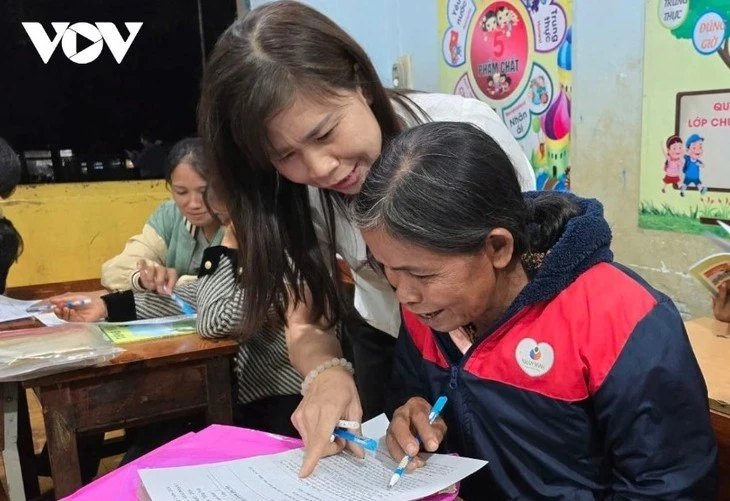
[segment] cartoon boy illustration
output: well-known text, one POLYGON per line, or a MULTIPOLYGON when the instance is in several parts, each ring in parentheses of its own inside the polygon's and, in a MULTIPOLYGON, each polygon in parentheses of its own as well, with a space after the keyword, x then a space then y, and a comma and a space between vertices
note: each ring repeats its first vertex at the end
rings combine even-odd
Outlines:
POLYGON ((496 72, 493 76, 495 88, 495 93, 498 95, 504 94, 505 90, 506 78, 507 78, 506 74, 500 72, 496 72))
POLYGON ((507 7, 503 6, 498 8, 496 12, 496 21, 497 25, 500 29, 504 31, 506 36, 510 38, 513 27, 517 23, 518 19, 516 13, 507 7))
POLYGON ((510 76, 503 74, 502 75, 501 79, 500 77, 501 89, 502 93, 508 93, 510 89, 512 81, 510 76))
POLYGON ((491 96, 495 97, 500 95, 502 92, 502 85, 501 81, 502 73, 497 71, 496 73, 492 74, 487 77, 487 93, 491 96))
POLYGON ((685 150, 682 138, 676 134, 668 138, 665 144, 662 144, 662 149, 665 159, 664 168, 663 166, 664 173, 662 193, 665 193, 667 185, 672 185, 676 190, 679 186, 680 182, 680 174, 684 166, 684 158, 685 150))
POLYGON ((683 196, 686 189, 689 185, 695 185, 701 194, 705 194, 708 188, 703 186, 700 177, 700 169, 705 167, 701 157, 703 153, 704 138, 696 134, 692 134, 686 141, 687 154, 684 157, 684 164, 683 168, 684 176, 684 181, 680 188, 680 195, 683 196))

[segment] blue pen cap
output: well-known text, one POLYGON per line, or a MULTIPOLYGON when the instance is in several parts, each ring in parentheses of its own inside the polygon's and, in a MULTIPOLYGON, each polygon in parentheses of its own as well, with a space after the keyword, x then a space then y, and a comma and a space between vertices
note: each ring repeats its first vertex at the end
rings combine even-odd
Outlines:
POLYGON ((441 412, 445 406, 448 400, 447 396, 442 396, 437 399, 437 400, 432 409, 432 412, 441 413, 441 412))

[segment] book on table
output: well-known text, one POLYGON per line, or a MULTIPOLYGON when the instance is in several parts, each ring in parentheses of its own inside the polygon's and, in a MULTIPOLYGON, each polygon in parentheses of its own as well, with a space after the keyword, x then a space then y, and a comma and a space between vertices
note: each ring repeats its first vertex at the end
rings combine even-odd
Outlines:
POLYGON ((165 338, 196 333, 196 315, 181 315, 177 316, 126 322, 101 322, 97 324, 106 337, 113 342, 117 344, 123 344, 133 342, 165 338))
MULTIPOLYGON (((714 253, 703 258, 692 265, 689 270, 690 275, 698 281, 712 296, 718 296, 718 287, 722 284, 730 281, 730 240, 724 239, 714 234, 708 232, 704 234, 725 252, 714 253)), ((718 224, 730 235, 730 226, 718 220, 718 224)))

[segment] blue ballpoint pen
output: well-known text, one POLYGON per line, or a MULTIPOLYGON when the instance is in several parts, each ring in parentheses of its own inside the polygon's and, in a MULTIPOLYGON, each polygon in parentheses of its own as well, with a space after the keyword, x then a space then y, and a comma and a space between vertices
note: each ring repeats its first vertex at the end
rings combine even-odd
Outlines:
POLYGON ((184 301, 178 296, 174 293, 170 293, 170 297, 182 310, 185 314, 190 315, 194 315, 196 312, 194 308, 190 305, 184 301))
MULTIPOLYGON (((401 461, 390 479, 389 488, 393 487, 401 477, 405 471, 406 467, 413 458, 412 456, 406 454, 401 461)), ((432 408, 429 417, 429 423, 433 424, 441 412, 447 401, 447 396, 440 396, 432 408)), ((420 437, 416 437, 418 443, 421 443, 420 437)))
POLYGON ((48 312, 52 311, 57 307, 61 306, 71 308, 88 305, 92 303, 91 299, 82 299, 84 300, 68 301, 62 305, 46 304, 40 304, 32 305, 26 309, 26 312, 31 313, 35 313, 48 312))
POLYGON ((341 428, 335 428, 333 435, 337 437, 345 440, 350 441, 365 448, 373 451, 377 451, 378 445, 377 441, 373 439, 360 436, 341 428))

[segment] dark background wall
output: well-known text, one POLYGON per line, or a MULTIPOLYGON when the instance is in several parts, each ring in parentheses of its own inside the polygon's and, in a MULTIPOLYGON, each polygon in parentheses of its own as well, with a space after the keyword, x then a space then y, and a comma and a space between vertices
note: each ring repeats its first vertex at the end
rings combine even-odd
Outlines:
MULTIPOLYGON (((107 171, 100 179, 123 178, 131 173, 120 172, 117 178, 111 170, 119 170, 119 161, 111 162, 112 158, 125 160, 125 150, 140 149, 139 137, 144 132, 168 144, 195 133, 195 114, 202 68, 201 28, 206 53, 210 51, 221 32, 236 18, 236 0, 3 0, 0 4, 0 132, 19 153, 30 150, 47 150, 52 152, 56 181, 85 179, 71 179, 59 172, 59 151, 71 149, 76 165, 83 160, 91 167, 95 163, 107 171), (42 61, 21 23, 40 22, 51 39, 55 34, 50 22, 114 22, 124 39, 129 35, 124 22, 144 22, 121 64, 117 63, 106 45, 96 60, 88 64, 77 64, 68 60, 59 43, 47 65, 42 61)), ((89 44, 83 37, 77 37, 79 52, 89 44)))

